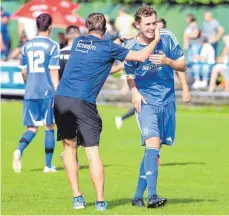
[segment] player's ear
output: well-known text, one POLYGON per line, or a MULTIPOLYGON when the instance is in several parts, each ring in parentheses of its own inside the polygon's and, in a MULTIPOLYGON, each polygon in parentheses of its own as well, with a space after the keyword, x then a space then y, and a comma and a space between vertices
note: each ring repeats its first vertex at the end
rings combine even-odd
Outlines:
POLYGON ((50 33, 52 29, 52 25, 51 24, 48 28, 48 29, 50 33))
POLYGON ((135 24, 136 28, 139 29, 140 27, 140 21, 136 21, 135 24))

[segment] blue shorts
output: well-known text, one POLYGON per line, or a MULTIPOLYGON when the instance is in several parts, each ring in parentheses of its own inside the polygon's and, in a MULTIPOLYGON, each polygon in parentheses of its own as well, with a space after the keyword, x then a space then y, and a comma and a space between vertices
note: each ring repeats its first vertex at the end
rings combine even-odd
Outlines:
POLYGON ((146 140, 152 137, 159 137, 161 142, 161 144, 173 145, 175 137, 176 121, 176 106, 175 102, 172 102, 164 106, 160 106, 145 104, 143 103, 141 108, 141 112, 136 114, 138 122, 141 132, 142 139, 142 143, 144 146, 146 140))
POLYGON ((52 98, 48 98, 50 99, 24 99, 23 119, 23 125, 26 126, 35 126, 50 125, 54 124, 54 114, 53 107, 54 99, 52 98))

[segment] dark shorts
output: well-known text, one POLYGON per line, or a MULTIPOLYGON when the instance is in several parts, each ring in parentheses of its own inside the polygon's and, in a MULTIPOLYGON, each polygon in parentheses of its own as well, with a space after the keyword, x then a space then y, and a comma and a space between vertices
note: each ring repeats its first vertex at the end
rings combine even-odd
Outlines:
POLYGON ((55 122, 57 126, 57 141, 65 139, 69 139, 67 140, 73 139, 77 136, 77 145, 81 145, 85 147, 97 146, 99 145, 101 130, 102 132, 102 121, 98 113, 96 105, 82 100, 77 98, 61 96, 57 95, 54 99, 54 110, 55 122))

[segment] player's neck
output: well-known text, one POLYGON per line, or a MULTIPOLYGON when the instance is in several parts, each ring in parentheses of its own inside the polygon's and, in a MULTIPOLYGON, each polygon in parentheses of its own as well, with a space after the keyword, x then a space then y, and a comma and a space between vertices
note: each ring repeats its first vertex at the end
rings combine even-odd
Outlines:
POLYGON ((100 39, 103 39, 103 35, 100 34, 96 32, 89 32, 88 35, 91 35, 96 37, 100 39))
POLYGON ((145 37, 141 34, 139 34, 139 36, 137 38, 140 43, 144 45, 147 45, 151 43, 153 39, 150 39, 145 37))
POLYGON ((47 31, 41 31, 43 32, 38 32, 38 36, 45 37, 49 37, 49 32, 47 31))
POLYGON ((68 47, 72 47, 73 41, 74 40, 69 40, 68 43, 68 47))

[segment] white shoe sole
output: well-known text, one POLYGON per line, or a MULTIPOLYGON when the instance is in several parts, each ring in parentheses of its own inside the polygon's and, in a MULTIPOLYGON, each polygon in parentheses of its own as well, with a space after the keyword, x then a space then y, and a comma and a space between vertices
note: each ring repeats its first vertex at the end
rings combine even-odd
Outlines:
POLYGON ((86 207, 84 206, 77 206, 79 207, 74 207, 74 209, 84 209, 86 207))
POLYGON ((13 154, 13 168, 15 172, 16 173, 20 173, 21 171, 21 155, 19 154, 15 151, 13 154))

